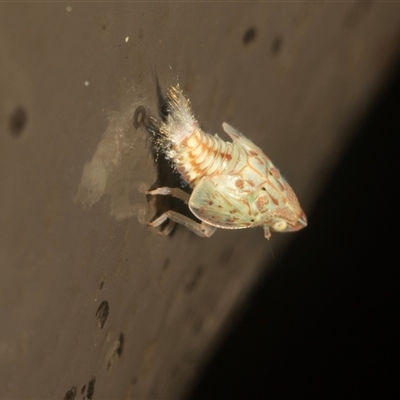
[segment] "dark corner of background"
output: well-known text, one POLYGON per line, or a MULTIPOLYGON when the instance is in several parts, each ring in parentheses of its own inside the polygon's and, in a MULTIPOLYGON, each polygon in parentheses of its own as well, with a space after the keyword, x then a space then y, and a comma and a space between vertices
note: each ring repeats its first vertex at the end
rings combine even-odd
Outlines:
POLYGON ((272 273, 260 283, 243 315, 209 363, 190 394, 189 399, 236 399, 294 397, 301 394, 314 395, 350 395, 394 393, 397 378, 395 371, 398 340, 395 272, 399 266, 399 254, 395 246, 399 207, 397 195, 400 121, 400 58, 392 72, 358 127, 354 139, 343 153, 341 160, 321 194, 309 218, 309 226, 297 235, 272 273))

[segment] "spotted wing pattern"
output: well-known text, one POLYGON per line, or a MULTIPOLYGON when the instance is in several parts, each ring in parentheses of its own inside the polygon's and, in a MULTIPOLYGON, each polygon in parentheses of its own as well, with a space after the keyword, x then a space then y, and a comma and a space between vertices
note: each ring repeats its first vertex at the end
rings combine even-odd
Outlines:
POLYGON ((199 219, 219 228, 230 229, 241 229, 246 228, 252 225, 252 219, 249 206, 244 199, 238 196, 237 192, 233 193, 226 188, 218 185, 218 181, 226 179, 224 176, 215 176, 213 177, 204 177, 194 189, 189 200, 189 207, 193 214, 199 219))

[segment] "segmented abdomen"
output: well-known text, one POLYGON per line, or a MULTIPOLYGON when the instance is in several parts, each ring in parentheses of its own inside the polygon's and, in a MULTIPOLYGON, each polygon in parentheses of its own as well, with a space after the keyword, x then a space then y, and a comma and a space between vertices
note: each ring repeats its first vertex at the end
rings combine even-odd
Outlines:
POLYGON ((169 159, 173 161, 177 170, 181 175, 183 179, 194 188, 202 177, 223 174, 230 174, 247 159, 244 150, 240 147, 233 143, 223 141, 216 135, 214 136, 207 134, 201 130, 197 121, 191 112, 189 100, 185 99, 178 85, 169 88, 167 95, 168 100, 169 114, 166 121, 162 122, 160 126, 160 136, 158 145, 162 149, 169 159))
POLYGON ((233 143, 226 142, 217 136, 212 136, 203 132, 199 129, 194 129, 192 134, 188 135, 180 144, 172 147, 174 155, 173 160, 178 171, 182 176, 184 180, 194 187, 202 177, 223 174, 229 174, 233 172, 237 166, 243 150, 233 143))

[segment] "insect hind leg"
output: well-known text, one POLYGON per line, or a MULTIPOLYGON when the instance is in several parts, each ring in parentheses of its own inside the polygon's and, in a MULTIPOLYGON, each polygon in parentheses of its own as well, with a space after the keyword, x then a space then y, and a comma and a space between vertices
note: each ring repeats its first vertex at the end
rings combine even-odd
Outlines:
POLYGON ((159 226, 168 219, 176 223, 184 226, 191 231, 201 237, 207 238, 213 235, 216 229, 216 227, 210 225, 205 223, 206 222, 198 223, 190 218, 183 215, 175 211, 169 210, 164 213, 160 216, 154 220, 150 222, 148 222, 148 226, 153 227, 157 227, 159 226))
POLYGON ((161 187, 156 189, 152 190, 146 192, 146 194, 155 195, 170 195, 183 201, 187 204, 188 204, 191 195, 178 188, 161 187))

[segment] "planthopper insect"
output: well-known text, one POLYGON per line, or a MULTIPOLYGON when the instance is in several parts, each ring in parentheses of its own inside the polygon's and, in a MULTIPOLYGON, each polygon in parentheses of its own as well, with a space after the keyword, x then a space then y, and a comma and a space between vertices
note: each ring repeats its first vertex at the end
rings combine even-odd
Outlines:
POLYGON ((293 190, 270 160, 261 150, 242 134, 227 123, 222 124, 224 130, 233 142, 227 142, 215 135, 213 136, 202 131, 190 108, 190 103, 178 86, 171 86, 167 92, 168 114, 166 121, 159 124, 160 135, 157 140, 157 148, 165 153, 166 157, 173 162, 176 169, 193 190, 190 195, 179 188, 162 187, 146 192, 151 195, 171 195, 184 201, 200 223, 177 212, 169 210, 147 224, 152 227, 158 227, 168 219, 183 225, 201 237, 210 237, 217 228, 228 229, 239 229, 262 226, 264 230, 264 236, 269 239, 272 231, 279 232, 290 232, 300 230, 307 225, 306 217, 293 190))

